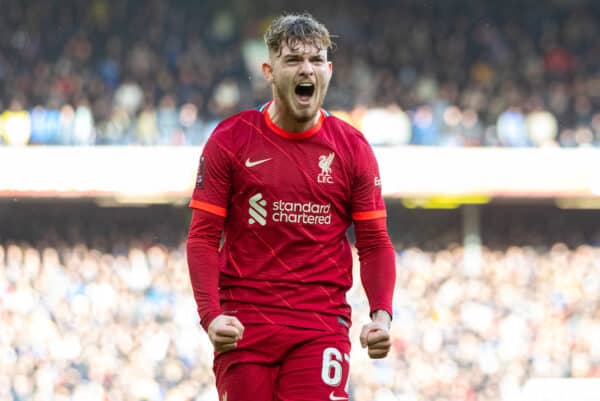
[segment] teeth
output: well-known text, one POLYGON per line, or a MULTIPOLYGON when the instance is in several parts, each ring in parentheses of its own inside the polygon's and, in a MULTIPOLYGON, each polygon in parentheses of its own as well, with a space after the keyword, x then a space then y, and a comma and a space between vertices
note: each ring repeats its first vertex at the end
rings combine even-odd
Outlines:
POLYGON ((311 87, 314 85, 311 83, 300 83, 299 86, 306 87, 311 87))

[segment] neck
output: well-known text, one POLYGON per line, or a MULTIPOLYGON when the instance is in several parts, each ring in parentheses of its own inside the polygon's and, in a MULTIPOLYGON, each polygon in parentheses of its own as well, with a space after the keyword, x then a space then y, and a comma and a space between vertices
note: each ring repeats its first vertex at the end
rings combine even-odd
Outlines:
POLYGON ((314 126, 319 120, 321 113, 319 109, 313 117, 305 121, 297 120, 288 109, 275 99, 274 99, 269 106, 267 111, 272 122, 280 128, 291 133, 300 133, 308 130, 314 126))

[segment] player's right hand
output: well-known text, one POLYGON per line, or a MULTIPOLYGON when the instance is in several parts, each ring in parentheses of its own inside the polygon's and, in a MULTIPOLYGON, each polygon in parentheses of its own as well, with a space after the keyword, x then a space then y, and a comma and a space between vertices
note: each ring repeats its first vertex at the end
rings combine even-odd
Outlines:
POLYGON ((216 352, 222 352, 229 351, 237 347, 237 341, 243 338, 244 327, 240 321, 234 316, 223 315, 219 315, 211 322, 208 328, 208 335, 210 340, 213 345, 216 352))

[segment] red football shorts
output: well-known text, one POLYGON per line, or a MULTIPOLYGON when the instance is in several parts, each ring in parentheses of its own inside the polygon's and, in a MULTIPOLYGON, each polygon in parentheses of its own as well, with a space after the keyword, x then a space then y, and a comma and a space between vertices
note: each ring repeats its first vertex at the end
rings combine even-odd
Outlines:
POLYGON ((243 339, 238 342, 238 347, 231 351, 216 354, 213 367, 220 401, 335 401, 348 400, 348 388, 350 343, 347 332, 329 332, 275 325, 246 325, 243 339))

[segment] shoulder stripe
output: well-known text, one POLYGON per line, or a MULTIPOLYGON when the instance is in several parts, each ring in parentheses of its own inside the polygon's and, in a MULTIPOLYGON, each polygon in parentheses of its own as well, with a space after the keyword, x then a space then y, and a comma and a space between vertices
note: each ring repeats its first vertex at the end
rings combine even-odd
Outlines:
POLYGON ((373 219, 384 218, 388 215, 387 214, 385 210, 374 210, 376 211, 372 211, 358 212, 352 213, 352 219, 355 221, 371 220, 373 219))
POLYGON ((257 108, 259 112, 261 112, 262 113, 270 102, 266 102, 268 103, 265 103, 257 108))
POLYGON ((226 217, 228 211, 224 208, 208 203, 192 199, 189 204, 190 208, 202 210, 222 217, 226 217))

